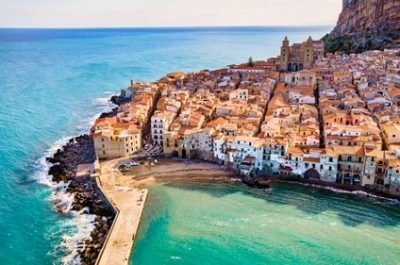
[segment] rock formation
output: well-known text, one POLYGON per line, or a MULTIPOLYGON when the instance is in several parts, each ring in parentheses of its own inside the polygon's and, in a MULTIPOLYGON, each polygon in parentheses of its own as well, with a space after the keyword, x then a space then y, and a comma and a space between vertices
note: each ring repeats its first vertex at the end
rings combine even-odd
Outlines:
POLYGON ((343 0, 343 8, 336 26, 332 32, 324 37, 326 45, 326 50, 329 52, 341 51, 348 52, 363 52, 361 51, 398 47, 400 47, 400 0, 343 0))

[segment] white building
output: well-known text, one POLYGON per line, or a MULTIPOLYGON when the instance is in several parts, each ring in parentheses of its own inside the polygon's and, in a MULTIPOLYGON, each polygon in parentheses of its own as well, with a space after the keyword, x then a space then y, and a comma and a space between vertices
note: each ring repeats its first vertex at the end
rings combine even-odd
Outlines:
POLYGON ((164 132, 166 132, 169 128, 169 127, 175 116, 176 115, 172 112, 164 111, 166 112, 156 112, 151 118, 151 133, 153 144, 160 146, 163 146, 163 138, 164 132))

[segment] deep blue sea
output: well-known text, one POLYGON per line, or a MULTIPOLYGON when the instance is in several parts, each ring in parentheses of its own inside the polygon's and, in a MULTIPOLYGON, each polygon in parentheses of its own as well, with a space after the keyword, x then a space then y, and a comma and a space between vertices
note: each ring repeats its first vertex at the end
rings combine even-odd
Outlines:
POLYGON ((303 41, 310 35, 318 39, 330 30, 330 27, 291 27, 279 28, 248 27, 244 28, 176 28, 154 29, 40 29, 0 29, 0 237, 0 264, 61 264, 65 251, 62 244, 66 236, 73 237, 78 222, 70 216, 61 216, 53 211, 52 188, 44 184, 46 177, 43 158, 67 137, 87 132, 94 117, 109 106, 107 99, 121 88, 128 85, 130 80, 154 80, 165 74, 176 70, 193 71, 202 69, 223 67, 229 64, 244 62, 251 56, 255 59, 264 59, 278 54, 282 40, 286 34, 291 41, 303 41))

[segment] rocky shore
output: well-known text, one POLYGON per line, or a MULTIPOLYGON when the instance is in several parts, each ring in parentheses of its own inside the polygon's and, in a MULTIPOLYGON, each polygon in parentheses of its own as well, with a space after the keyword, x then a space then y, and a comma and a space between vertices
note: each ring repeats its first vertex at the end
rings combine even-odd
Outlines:
POLYGON ((391 195, 382 191, 371 189, 365 187, 357 186, 350 186, 345 184, 335 183, 330 183, 315 179, 305 179, 297 177, 283 176, 273 176, 261 175, 253 178, 242 178, 242 182, 250 187, 262 189, 267 189, 271 188, 273 183, 294 183, 309 186, 316 188, 331 189, 329 190, 344 192, 355 195, 363 197, 373 197, 379 199, 392 201, 400 201, 400 196, 391 195))
MULTIPOLYGON (((80 256, 81 264, 87 265, 91 264, 95 264, 98 255, 104 243, 114 218, 114 214, 112 210, 106 202, 98 190, 97 185, 94 179, 89 177, 80 180, 75 179, 78 165, 81 164, 93 163, 96 157, 93 140, 91 136, 87 135, 81 135, 81 136, 71 139, 51 157, 45 159, 52 165, 49 170, 49 174, 54 182, 59 183, 70 183, 65 191, 73 195, 71 210, 76 211, 80 211, 85 208, 84 213, 97 215, 95 228, 90 234, 91 240, 86 240, 83 245, 84 247, 78 251, 80 256)), ((66 213, 65 205, 55 202, 55 206, 58 212, 62 213, 66 213)))

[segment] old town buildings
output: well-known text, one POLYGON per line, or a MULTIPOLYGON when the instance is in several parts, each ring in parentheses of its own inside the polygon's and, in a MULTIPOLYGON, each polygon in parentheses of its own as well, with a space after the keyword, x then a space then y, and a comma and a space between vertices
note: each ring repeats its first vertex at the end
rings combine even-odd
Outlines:
POLYGON ((400 195, 400 121, 399 117, 400 97, 400 58, 397 51, 392 50, 367 52, 360 54, 324 54, 324 46, 322 42, 309 39, 302 43, 289 46, 289 40, 284 39, 280 57, 256 62, 252 65, 231 65, 223 69, 186 74, 179 72, 170 74, 155 83, 132 83, 130 88, 125 90, 124 97, 130 97, 129 102, 119 105, 117 114, 98 119, 92 129, 98 158, 103 159, 134 155, 142 146, 144 141, 162 149, 165 156, 188 158, 198 158, 219 163, 244 175, 251 176, 258 174, 298 177, 348 185, 378 187, 383 190, 400 195))
POLYGON ((291 46, 289 45, 289 41, 286 36, 282 43, 280 58, 280 70, 283 71, 294 72, 305 69, 311 68, 315 62, 318 58, 322 58, 324 54, 324 41, 314 41, 311 37, 303 43, 296 43, 291 46))

